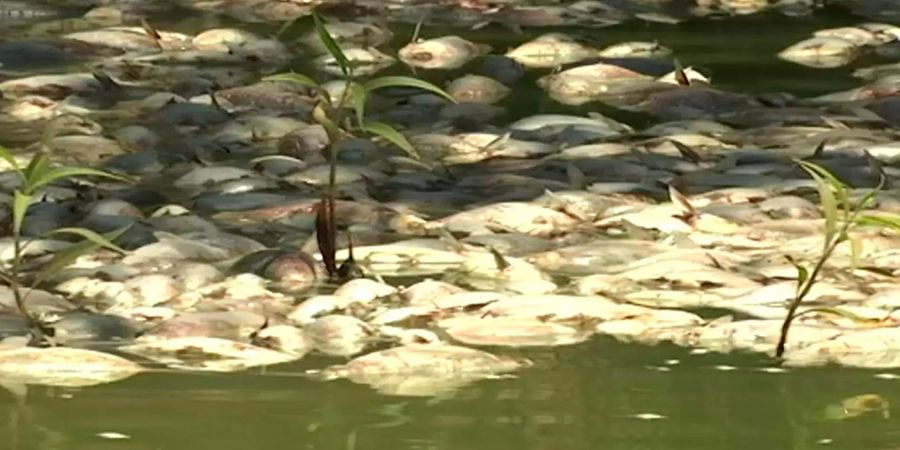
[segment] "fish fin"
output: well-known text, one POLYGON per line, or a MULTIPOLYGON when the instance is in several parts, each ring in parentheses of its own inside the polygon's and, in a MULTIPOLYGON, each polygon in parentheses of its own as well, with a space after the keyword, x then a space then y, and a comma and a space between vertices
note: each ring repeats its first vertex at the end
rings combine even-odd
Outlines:
POLYGON ((488 246, 488 250, 492 255, 496 264, 498 271, 504 271, 512 266, 503 255, 492 246, 488 246))
POLYGON ((701 156, 690 147, 674 139, 670 139, 669 141, 679 152, 684 159, 693 163, 700 163, 702 160, 701 156))
POLYGON ((827 140, 823 139, 816 147, 814 150, 813 155, 812 153, 811 158, 821 158, 824 154, 825 150, 825 146, 827 142, 827 140))
POLYGON ((580 190, 584 190, 587 184, 585 174, 577 167, 573 164, 569 163, 566 168, 566 172, 569 180, 570 185, 573 189, 580 190))
MULTIPOLYGON (((684 86, 690 86, 691 82, 679 60, 676 58, 674 59, 675 75, 675 79, 678 84, 684 86)), ((654 43, 658 46, 658 42, 654 41, 654 43)))
POLYGON ((672 203, 677 206, 681 213, 681 218, 689 222, 697 216, 697 212, 686 197, 676 186, 679 180, 675 180, 668 185, 669 196, 672 203))
POLYGON ((108 91, 117 90, 121 90, 121 85, 114 80, 107 74, 101 71, 96 71, 91 74, 100 84, 102 89, 108 91))
POLYGON ((444 241, 451 245, 457 252, 461 252, 465 250, 465 246, 454 236, 444 227, 442 226, 437 228, 439 239, 444 241))
POLYGON ((821 119, 825 124, 832 128, 840 130, 846 130, 850 129, 850 127, 836 119, 822 115, 821 119))
POLYGON ((864 155, 866 159, 867 164, 871 171, 879 176, 879 185, 877 189, 883 188, 886 183, 888 179, 884 170, 882 161, 872 155, 868 150, 864 150, 864 155))
POLYGON ((162 38, 158 31, 151 25, 149 23, 146 19, 142 18, 141 21, 141 25, 145 33, 153 40, 155 45, 161 50, 163 49, 162 42, 162 38))

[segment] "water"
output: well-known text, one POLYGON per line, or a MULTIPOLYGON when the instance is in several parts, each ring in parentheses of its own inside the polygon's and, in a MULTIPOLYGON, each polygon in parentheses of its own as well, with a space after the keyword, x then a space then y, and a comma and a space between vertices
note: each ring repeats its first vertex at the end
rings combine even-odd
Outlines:
POLYGON ((322 383, 295 376, 302 368, 324 362, 311 360, 297 365, 229 375, 150 373, 112 384, 83 390, 31 387, 26 401, 18 403, 9 396, 1 396, 0 448, 19 449, 354 449, 672 449, 888 449, 900 447, 900 426, 876 412, 840 421, 823 420, 822 412, 828 405, 858 394, 877 393, 890 402, 900 400, 900 381, 877 379, 872 372, 837 369, 808 369, 778 373, 763 372, 769 362, 758 356, 692 355, 680 348, 623 345, 602 337, 580 346, 525 352, 539 364, 511 379, 487 380, 464 388, 445 398, 387 397, 346 381, 322 383), (115 432, 130 436, 129 440, 106 442, 98 433, 115 432))
MULTIPOLYGON (((827 407, 859 394, 877 394, 890 403, 900 404, 900 381, 876 377, 876 372, 830 368, 793 370, 773 374, 771 361, 760 355, 696 355, 668 345, 653 347, 623 344, 597 336, 586 345, 521 352, 537 363, 510 378, 481 381, 439 398, 393 397, 343 380, 324 383, 302 377, 302 371, 342 361, 312 355, 296 364, 227 375, 153 372, 108 385, 78 390, 32 386, 23 397, 0 391, 0 449, 348 449, 606 449, 691 449, 900 449, 900 430, 895 419, 876 411, 843 420, 828 420, 821 414, 827 407)), ((700 66, 713 74, 713 82, 722 89, 759 93, 781 91, 809 97, 855 86, 851 69, 876 61, 866 59, 836 70, 816 70, 781 61, 774 56, 777 51, 809 35, 815 29, 856 23, 863 21, 831 10, 809 18, 789 19, 774 14, 675 26, 637 22, 599 30, 574 30, 604 43, 655 39, 672 48, 685 64, 700 66)), ((571 108, 555 104, 533 87, 534 74, 529 74, 506 105, 521 115, 543 112, 583 112, 597 107, 571 108)), ((492 27, 465 35, 472 40, 490 43, 500 50, 526 39, 492 27)), ((195 18, 167 24, 176 30, 195 31, 202 21, 195 18)), ((412 27, 400 27, 397 44, 408 38, 412 27)), ((426 37, 439 35, 441 30, 427 30, 426 37)))

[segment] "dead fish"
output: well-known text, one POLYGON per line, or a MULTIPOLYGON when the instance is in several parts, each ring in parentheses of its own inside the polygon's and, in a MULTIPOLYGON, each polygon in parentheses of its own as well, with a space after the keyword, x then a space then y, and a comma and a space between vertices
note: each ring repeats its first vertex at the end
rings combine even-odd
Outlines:
POLYGON ((198 312, 183 314, 160 323, 141 337, 143 341, 189 337, 213 337, 227 339, 241 340, 245 339, 265 324, 266 319, 261 315, 243 311, 217 311, 213 312, 198 312))
MULTIPOLYGON (((347 47, 356 46, 365 48, 381 46, 389 41, 393 37, 393 33, 389 30, 370 23, 343 21, 330 21, 325 24, 325 28, 334 40, 342 47, 347 47)), ((311 49, 319 53, 325 53, 329 50, 322 43, 315 29, 298 38, 298 42, 311 49)))
POLYGON ((556 74, 547 75, 537 80, 537 84, 548 93, 550 97, 561 103, 569 105, 576 105, 608 98, 623 96, 627 94, 644 94, 656 91, 671 89, 671 85, 655 81, 650 77, 616 65, 600 63, 568 69, 556 74))
POLYGON ((0 373, 5 381, 54 386, 77 387, 91 386, 121 380, 144 370, 140 365, 118 356, 91 350, 60 347, 44 348, 25 347, 16 349, 0 350, 0 373))
POLYGON ((349 281, 343 284, 334 291, 333 295, 346 299, 348 303, 355 303, 368 304, 379 298, 391 296, 397 292, 397 288, 384 283, 369 279, 363 278, 358 278, 349 281))
POLYGON ((260 40, 261 38, 251 32, 235 28, 219 28, 205 31, 195 36, 191 40, 191 45, 195 48, 203 50, 211 50, 223 52, 228 52, 233 47, 243 45, 251 42, 260 40))
POLYGON ((201 371, 230 372, 243 370, 251 367, 264 366, 288 362, 298 359, 298 356, 227 339, 197 336, 147 340, 139 339, 136 343, 120 348, 124 352, 144 357, 161 364, 180 369, 201 371))
POLYGON ((363 350, 368 343, 375 330, 373 326, 354 317, 345 315, 326 315, 303 325, 303 330, 312 342, 316 349, 326 354, 338 356, 351 356, 363 350))
POLYGON ((847 331, 829 339, 823 339, 785 353, 785 364, 789 366, 819 366, 831 363, 849 367, 875 369, 900 368, 900 356, 896 350, 900 345, 900 334, 897 327, 889 326, 847 331))
POLYGON ((191 37, 180 33, 164 32, 157 31, 152 36, 142 27, 111 27, 103 29, 77 32, 64 35, 64 38, 100 46, 110 47, 124 51, 144 51, 166 49, 185 49, 190 45, 191 37))
POLYGON ((33 94, 46 96, 52 98, 61 98, 76 92, 83 92, 97 89, 101 86, 92 73, 69 73, 56 75, 37 75, 0 82, 0 93, 14 97, 21 95, 33 94))
MULTIPOLYGON (((343 49, 345 55, 352 65, 354 73, 358 75, 371 75, 393 65, 397 61, 392 57, 374 48, 362 48, 354 47, 343 49)), ((343 74, 342 70, 334 57, 329 54, 325 54, 315 59, 311 62, 315 68, 329 74, 339 76, 343 74)))
POLYGON ((839 37, 822 36, 808 39, 795 44, 778 53, 779 58, 807 66, 819 68, 832 68, 844 65, 853 60, 860 49, 855 43, 839 37))
POLYGON ((352 380, 370 375, 386 375, 402 373, 412 374, 419 373, 431 374, 438 377, 464 373, 493 374, 512 371, 529 365, 529 361, 517 360, 498 356, 482 351, 444 344, 411 344, 376 352, 356 358, 345 365, 329 367, 324 373, 330 378, 348 377, 352 380))
POLYGON ((456 36, 444 36, 410 44, 400 49, 397 56, 407 65, 429 69, 455 69, 463 66, 476 58, 487 54, 490 50, 489 45, 477 44, 456 36))
POLYGON ((492 78, 506 85, 511 85, 520 79, 524 74, 523 67, 516 61, 505 56, 497 55, 486 55, 475 69, 475 73, 492 78))
POLYGON ((100 314, 76 311, 63 314, 49 326, 53 331, 53 339, 56 343, 72 347, 85 346, 100 346, 112 344, 118 344, 135 338, 139 330, 135 323, 122 316, 107 314, 100 314))
POLYGON ((588 117, 560 114, 539 114, 526 117, 518 120, 509 125, 510 129, 520 133, 515 134, 518 138, 533 137, 542 141, 549 141, 564 133, 582 132, 588 133, 594 138, 605 138, 612 137, 633 131, 630 126, 596 113, 589 113, 588 117))
POLYGON ((314 259, 304 252, 276 249, 267 249, 245 255, 231 266, 228 272, 232 274, 245 273, 253 273, 276 282, 281 286, 293 290, 300 290, 309 287, 317 278, 317 265, 314 259))
POLYGON ((501 83, 491 78, 477 75, 467 75, 452 81, 447 85, 446 90, 451 96, 459 102, 470 102, 490 104, 496 103, 504 98, 510 93, 510 89, 501 83))
POLYGON ((570 36, 560 33, 548 33, 516 47, 507 52, 505 56, 529 68, 549 68, 558 67, 598 56, 598 50, 580 43, 570 36))
MULTIPOLYGON (((434 155, 446 163, 462 163, 482 161, 489 158, 500 157, 525 158, 548 155, 555 151, 554 146, 542 143, 511 138, 509 133, 501 135, 489 133, 461 133, 449 138, 448 142, 439 151, 444 155, 438 154, 434 155)), ((425 142, 429 135, 421 135, 413 137, 413 142, 425 142)))
POLYGON ((822 417, 826 420, 843 420, 855 418, 871 412, 879 413, 885 419, 890 419, 890 403, 880 395, 876 394, 862 394, 847 398, 839 402, 827 406, 822 413, 822 417))
POLYGON ((562 232, 574 226, 578 223, 577 219, 558 211, 541 206, 522 202, 505 202, 480 207, 457 213, 435 221, 436 225, 447 227, 450 231, 465 232, 478 234, 480 230, 511 230, 533 236, 547 236, 562 232))
POLYGON ((257 332, 253 338, 254 345, 301 357, 313 349, 314 344, 302 329, 288 325, 278 325, 274 326, 268 326, 257 332))
POLYGON ((433 344, 409 344, 365 355, 355 359, 344 365, 327 367, 320 375, 325 379, 346 378, 356 383, 367 384, 383 394, 409 396, 433 396, 447 393, 473 382, 529 366, 531 362, 527 360, 496 356, 487 352, 439 343, 433 344))
POLYGON ((878 37, 875 32, 859 27, 842 27, 817 30, 812 35, 816 37, 826 37, 839 38, 851 42, 855 45, 860 47, 877 44, 881 41, 878 37))
POLYGON ((582 331, 566 325, 534 319, 499 317, 486 318, 478 316, 460 316, 441 321, 437 324, 454 340, 464 344, 479 346, 503 346, 518 347, 571 345, 583 342, 591 336, 592 331, 582 331))
POLYGON ((659 44, 658 42, 648 42, 634 41, 632 42, 624 42, 607 47, 599 51, 598 55, 605 58, 648 58, 665 56, 671 54, 672 50, 659 44))

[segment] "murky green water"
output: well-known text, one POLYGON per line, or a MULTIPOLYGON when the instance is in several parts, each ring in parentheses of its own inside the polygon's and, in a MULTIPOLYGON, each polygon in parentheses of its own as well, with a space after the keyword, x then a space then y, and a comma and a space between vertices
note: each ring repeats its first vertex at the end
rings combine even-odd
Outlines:
MULTIPOLYGON (((514 378, 481 381, 444 398, 409 398, 386 396, 347 381, 319 382, 303 378, 302 371, 340 361, 309 356, 300 363, 238 374, 145 373, 119 383, 84 389, 31 387, 23 398, 0 391, 0 449, 440 449, 809 449, 814 448, 867 449, 900 449, 900 428, 895 417, 873 412, 844 420, 825 420, 821 413, 827 406, 856 395, 873 393, 900 405, 900 380, 877 378, 873 372, 838 369, 810 369, 771 373, 771 361, 759 356, 692 354, 682 348, 627 345, 600 336, 584 345, 522 352, 537 363, 514 378), (114 442, 100 436, 111 431, 128 437, 114 442)), ((691 23, 679 26, 637 23, 597 30, 577 30, 601 42, 656 39, 675 50, 684 63, 708 69, 719 88, 748 92, 786 91, 802 97, 853 87, 852 68, 872 61, 861 60, 850 66, 825 72, 777 60, 773 54, 818 28, 861 22, 855 18, 827 12, 811 18, 789 19, 774 15, 691 23)), ((520 115, 574 110, 553 103, 533 87, 534 74, 529 75, 506 106, 520 115)), ((502 48, 526 39, 492 27, 466 36, 502 48)), ((175 29, 195 31, 199 23, 194 19, 172 24, 175 29)), ((408 39, 408 33, 400 32, 398 42, 408 39)))
POLYGON ((433 399, 389 397, 345 381, 321 383, 296 376, 297 371, 325 362, 312 360, 272 371, 225 375, 159 373, 139 375, 123 382, 83 390, 32 388, 23 403, 3 395, 0 448, 19 449, 252 449, 692 449, 890 449, 900 447, 900 429, 895 418, 874 412, 840 421, 825 421, 820 414, 828 405, 859 394, 875 392, 890 402, 900 400, 900 381, 877 379, 871 372, 831 369, 804 370, 775 373, 760 371, 769 363, 755 356, 691 355, 682 349, 625 345, 600 337, 585 345, 527 352, 538 364, 515 378, 484 381, 460 390, 453 397, 433 399), (96 435, 106 432, 123 433, 131 439, 109 442, 96 435))

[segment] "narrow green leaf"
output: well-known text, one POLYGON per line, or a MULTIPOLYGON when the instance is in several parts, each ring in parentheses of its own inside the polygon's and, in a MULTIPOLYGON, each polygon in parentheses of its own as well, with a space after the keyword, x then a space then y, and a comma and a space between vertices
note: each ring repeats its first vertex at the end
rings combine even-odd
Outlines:
POLYGON ((31 195, 26 194, 17 189, 14 193, 13 210, 13 230, 14 236, 19 236, 21 233, 21 229, 28 209, 33 199, 31 195))
POLYGON ((795 319, 799 317, 816 313, 833 315, 849 319, 855 322, 863 324, 876 322, 877 320, 870 319, 854 313, 851 311, 833 307, 813 307, 808 309, 807 309, 802 312, 795 315, 795 319))
POLYGON ((420 159, 419 155, 410 142, 400 133, 388 124, 380 122, 368 121, 362 128, 367 132, 378 136, 396 145, 402 149, 415 159, 420 159))
POLYGON ((289 82, 301 85, 313 89, 328 102, 330 100, 328 92, 317 82, 309 76, 293 72, 286 73, 276 74, 263 78, 263 81, 282 82, 289 82))
MULTIPOLYGON (((36 274, 31 285, 36 287, 51 278, 73 262, 79 257, 92 252, 101 247, 101 245, 91 240, 86 239, 55 253, 53 257, 45 264, 41 268, 36 274)), ((103 241, 112 242, 124 233, 130 227, 125 227, 102 235, 103 241)))
POLYGON ((0 146, 0 157, 8 163, 12 167, 14 171, 21 172, 21 168, 13 155, 10 151, 1 145, 0 146))
POLYGON ((862 248, 862 243, 857 236, 850 236, 849 238, 851 261, 851 271, 856 270, 859 266, 861 258, 862 248))
POLYGON ((365 108, 367 97, 367 93, 363 85, 356 82, 349 82, 349 92, 356 115, 359 126, 364 126, 365 108))
POLYGON ((862 215, 856 219, 856 224, 874 226, 881 228, 890 229, 896 231, 900 231, 900 216, 894 215, 862 215))
POLYGON ((801 166, 810 174, 814 173, 827 182, 825 183, 832 188, 836 198, 843 206, 846 215, 848 214, 850 209, 849 198, 847 191, 846 185, 838 179, 829 171, 822 166, 804 161, 800 161, 801 166))
POLYGON ((825 218, 825 225, 824 230, 826 238, 826 246, 831 242, 837 230, 837 203, 831 185, 816 172, 808 169, 808 172, 815 181, 822 205, 823 211, 825 218))
POLYGON ((794 266, 797 271, 797 287, 795 297, 799 297, 802 290, 804 286, 809 280, 809 271, 792 257, 786 254, 785 258, 794 266))
POLYGON ((99 246, 124 254, 126 251, 113 243, 102 235, 88 229, 82 228, 70 228, 60 228, 49 232, 48 235, 63 234, 73 234, 78 235, 91 242, 99 246))
POLYGON ((39 179, 44 176, 50 167, 50 160, 43 151, 35 154, 27 166, 22 172, 25 180, 25 184, 22 191, 29 194, 33 193, 36 188, 33 187, 35 180, 39 179))
POLYGON ((858 201, 854 207, 854 211, 858 212, 867 209, 871 205, 875 198, 878 192, 877 190, 873 190, 868 192, 858 201))
POLYGON ((416 88, 431 92, 441 96, 455 103, 456 101, 452 96, 437 86, 426 81, 410 77, 400 76, 386 76, 367 81, 364 85, 367 92, 371 92, 378 89, 390 87, 409 87, 416 88))
POLYGON ((28 182, 30 193, 46 185, 61 179, 79 176, 93 176, 107 178, 126 182, 131 181, 127 178, 119 175, 96 169, 81 167, 68 167, 64 166, 51 169, 38 174, 28 182))
POLYGON ((323 20, 320 15, 314 11, 312 15, 314 22, 316 31, 320 40, 329 52, 335 59, 345 77, 352 77, 352 65, 350 61, 328 31, 323 20))

